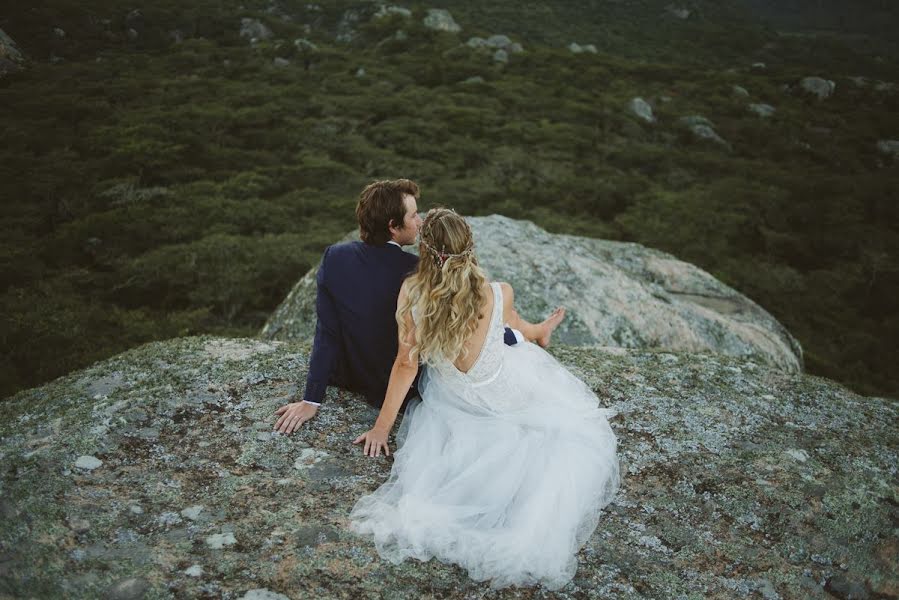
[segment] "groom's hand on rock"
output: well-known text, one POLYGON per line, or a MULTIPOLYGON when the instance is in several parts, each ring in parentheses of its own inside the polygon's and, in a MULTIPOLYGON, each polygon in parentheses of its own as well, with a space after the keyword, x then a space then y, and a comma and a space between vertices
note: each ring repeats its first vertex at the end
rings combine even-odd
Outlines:
POLYGON ((301 425, 315 416, 318 410, 317 406, 301 401, 287 404, 277 409, 274 414, 281 415, 273 429, 285 434, 289 434, 296 430, 301 425))

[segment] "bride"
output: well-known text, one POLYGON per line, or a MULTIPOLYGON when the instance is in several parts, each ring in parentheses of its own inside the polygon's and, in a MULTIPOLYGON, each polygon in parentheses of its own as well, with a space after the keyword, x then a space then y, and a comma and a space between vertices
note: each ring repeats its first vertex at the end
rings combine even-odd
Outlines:
POLYGON ((390 477, 380 488, 359 500, 350 514, 351 530, 372 536, 380 556, 396 564, 410 557, 425 561, 434 558, 463 567, 475 581, 489 581, 494 588, 540 584, 554 590, 571 581, 577 568, 576 553, 595 530, 601 509, 611 501, 620 483, 616 439, 592 391, 535 343, 503 345, 504 322, 515 328, 521 321, 513 307, 513 289, 506 283, 488 283, 475 257, 469 223, 450 209, 429 210, 420 231, 420 265, 400 289, 397 314, 400 344, 382 409, 373 428, 355 440, 368 456, 390 455, 386 440, 421 361, 425 365, 418 385, 422 401, 409 403, 397 436, 398 447, 390 477))

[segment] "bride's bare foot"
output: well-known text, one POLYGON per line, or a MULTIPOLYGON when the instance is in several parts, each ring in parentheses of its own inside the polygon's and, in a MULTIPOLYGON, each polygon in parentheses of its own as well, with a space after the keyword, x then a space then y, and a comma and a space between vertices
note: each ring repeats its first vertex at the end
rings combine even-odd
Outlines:
POLYGON ((538 325, 542 331, 542 335, 535 340, 543 349, 549 346, 552 334, 565 317, 566 308, 562 307, 557 307, 548 318, 538 325))

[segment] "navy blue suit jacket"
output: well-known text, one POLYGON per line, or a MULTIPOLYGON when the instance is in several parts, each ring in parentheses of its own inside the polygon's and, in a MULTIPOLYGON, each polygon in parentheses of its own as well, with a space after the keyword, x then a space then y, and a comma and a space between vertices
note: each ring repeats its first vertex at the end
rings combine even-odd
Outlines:
MULTIPOLYGON (((379 407, 383 402, 392 366, 398 349, 397 328, 395 317, 397 297, 403 281, 416 268, 418 258, 389 243, 379 246, 356 241, 337 244, 326 248, 317 276, 317 323, 304 396, 305 401, 321 403, 327 386, 331 384, 363 394, 369 403, 379 407)), ((409 395, 416 393, 413 385, 409 395)))

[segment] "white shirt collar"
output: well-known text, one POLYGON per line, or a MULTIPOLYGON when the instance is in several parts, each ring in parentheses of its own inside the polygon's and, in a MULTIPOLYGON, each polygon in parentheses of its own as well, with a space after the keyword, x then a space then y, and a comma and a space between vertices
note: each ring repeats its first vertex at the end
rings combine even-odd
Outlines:
POLYGON ((400 244, 393 240, 388 240, 387 242, 388 244, 392 244, 398 247, 402 248, 402 246, 400 244))

